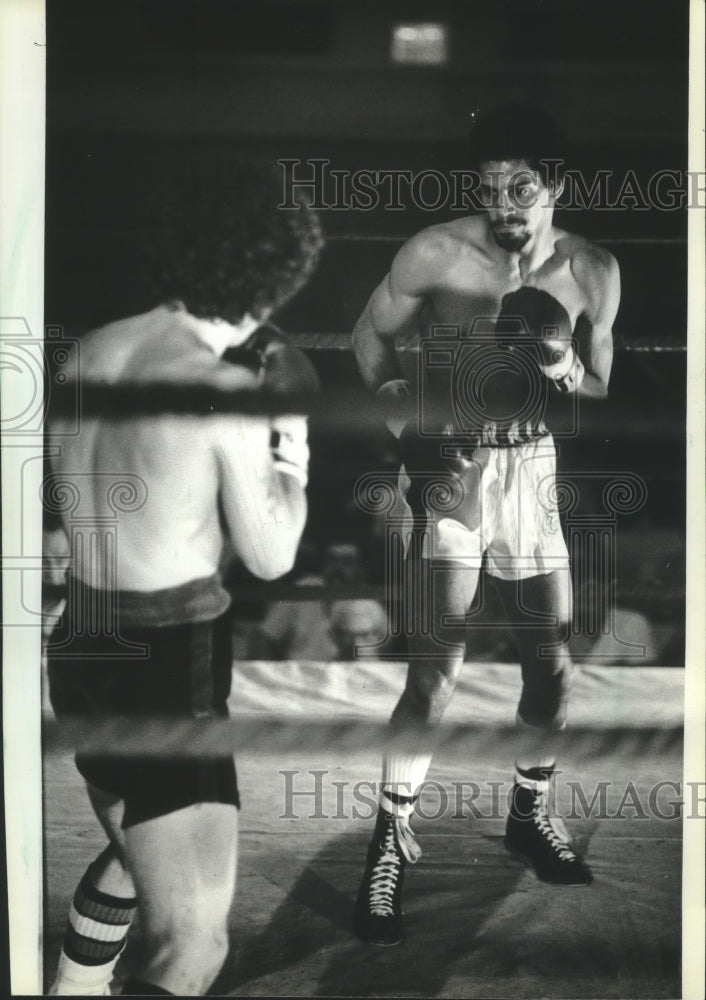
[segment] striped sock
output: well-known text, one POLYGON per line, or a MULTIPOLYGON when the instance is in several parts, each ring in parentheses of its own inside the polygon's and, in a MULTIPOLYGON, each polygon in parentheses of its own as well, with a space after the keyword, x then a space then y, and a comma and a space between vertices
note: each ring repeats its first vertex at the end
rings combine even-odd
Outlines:
POLYGON ((55 995, 106 995, 115 965, 124 946, 130 923, 137 904, 136 898, 121 898, 106 894, 95 888, 91 881, 89 868, 79 884, 72 902, 56 979, 51 991, 55 995))

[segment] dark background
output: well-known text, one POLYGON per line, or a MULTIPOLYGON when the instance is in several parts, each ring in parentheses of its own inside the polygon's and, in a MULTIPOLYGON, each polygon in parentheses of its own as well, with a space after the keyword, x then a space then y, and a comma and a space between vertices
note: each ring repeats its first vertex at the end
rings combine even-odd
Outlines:
MULTIPOLYGON (((141 0, 108 3, 91 0, 47 0, 47 227, 46 320, 72 334, 148 306, 141 297, 138 264, 150 194, 165 184, 177 163, 207 172, 237 152, 271 157, 328 158, 335 169, 462 169, 467 166, 466 139, 470 110, 512 98, 533 98, 554 114, 573 139, 573 166, 591 176, 597 169, 634 170, 643 187, 654 171, 686 169, 688 54, 688 3, 527 0, 431 3, 258 0, 141 0), (404 21, 441 21, 449 30, 450 58, 445 66, 399 66, 390 61, 391 27, 404 21)), ((622 210, 557 213, 557 223, 609 247, 621 266, 623 294, 615 329, 617 347, 609 402, 585 411, 580 439, 561 443, 560 471, 631 471, 648 483, 645 509, 619 518, 618 574, 625 603, 681 630, 684 612, 683 530, 685 513, 686 211, 622 210), (653 550, 655 557, 646 567, 633 554, 653 550)), ((371 291, 386 272, 398 244, 394 241, 453 214, 409 209, 402 211, 327 211, 321 216, 329 241, 317 274, 309 287, 276 319, 294 334, 349 334, 371 291)), ((352 422, 349 433, 334 436, 314 426, 310 532, 314 545, 353 538, 365 546, 365 527, 350 501, 352 482, 380 458, 380 441, 362 436, 352 422)), ((355 362, 349 350, 311 350, 326 390, 360 384, 355 362)), ((380 579, 381 561, 372 544, 365 553, 368 579, 380 579)), ((678 642, 670 657, 678 663, 683 653, 678 642)), ((597 498, 581 495, 589 513, 597 498)))

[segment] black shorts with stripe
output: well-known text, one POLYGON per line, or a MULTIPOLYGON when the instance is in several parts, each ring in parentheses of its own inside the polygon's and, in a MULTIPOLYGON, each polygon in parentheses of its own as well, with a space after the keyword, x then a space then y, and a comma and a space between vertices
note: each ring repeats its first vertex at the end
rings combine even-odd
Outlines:
MULTIPOLYGON (((91 719, 103 720, 106 716, 137 720, 149 716, 164 719, 227 717, 232 667, 230 617, 228 613, 213 621, 158 627, 120 628, 119 638, 75 626, 68 611, 54 636, 47 654, 51 703, 58 718, 83 716, 89 736, 91 719)), ((119 745, 98 753, 78 751, 75 758, 78 770, 93 787, 125 800, 124 828, 200 802, 219 802, 240 806, 234 760, 231 753, 203 758, 121 755, 119 745)))

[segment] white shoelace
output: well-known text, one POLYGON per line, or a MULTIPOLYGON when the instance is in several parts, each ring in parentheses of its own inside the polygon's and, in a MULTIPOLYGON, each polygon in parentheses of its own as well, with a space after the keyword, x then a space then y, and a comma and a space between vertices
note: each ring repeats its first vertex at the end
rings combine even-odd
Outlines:
POLYGON ((398 881, 401 864, 401 860, 395 841, 395 823, 388 822, 384 845, 384 852, 376 862, 370 882, 369 899, 371 913, 378 916, 388 916, 393 915, 393 900, 398 881))
POLYGON ((407 818, 398 817, 395 821, 395 825, 399 847, 401 851, 409 862, 413 864, 417 862, 422 855, 422 851, 412 831, 407 818))
POLYGON ((397 888, 401 865, 400 853, 411 863, 415 863, 421 856, 422 852, 413 834, 406 818, 398 817, 388 822, 385 836, 383 853, 376 862, 370 883, 370 912, 375 915, 389 916, 394 914, 393 904, 394 895, 397 888))
POLYGON ((544 808, 544 803, 542 797, 538 796, 535 803, 534 812, 534 822, 560 860, 565 861, 576 861, 577 857, 563 837, 568 837, 562 822, 558 821, 561 826, 561 830, 556 829, 544 808))

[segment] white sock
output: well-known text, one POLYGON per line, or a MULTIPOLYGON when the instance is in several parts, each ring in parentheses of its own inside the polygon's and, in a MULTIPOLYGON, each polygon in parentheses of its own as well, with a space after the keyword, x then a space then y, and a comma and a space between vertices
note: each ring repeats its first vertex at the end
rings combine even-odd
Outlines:
POLYGON ((516 762, 515 769, 515 784, 530 788, 534 791, 545 794, 548 789, 550 777, 554 767, 554 759, 544 758, 540 764, 535 763, 529 766, 524 762, 520 764, 516 762))
POLYGON ((124 948, 131 920, 136 908, 137 899, 114 896, 99 889, 94 884, 97 861, 87 869, 76 890, 71 905, 56 977, 50 991, 50 995, 109 995, 109 987, 117 961, 124 948))
POLYGON ((398 817, 409 817, 413 811, 415 799, 419 789, 425 778, 432 758, 432 754, 414 754, 392 751, 385 754, 383 760, 383 771, 380 798, 382 808, 398 817))
POLYGON ((58 967, 55 979, 49 991, 49 995, 64 995, 68 996, 77 995, 110 995, 109 987, 119 955, 114 958, 109 962, 98 966, 89 966, 73 961, 62 951, 59 960, 58 967))

